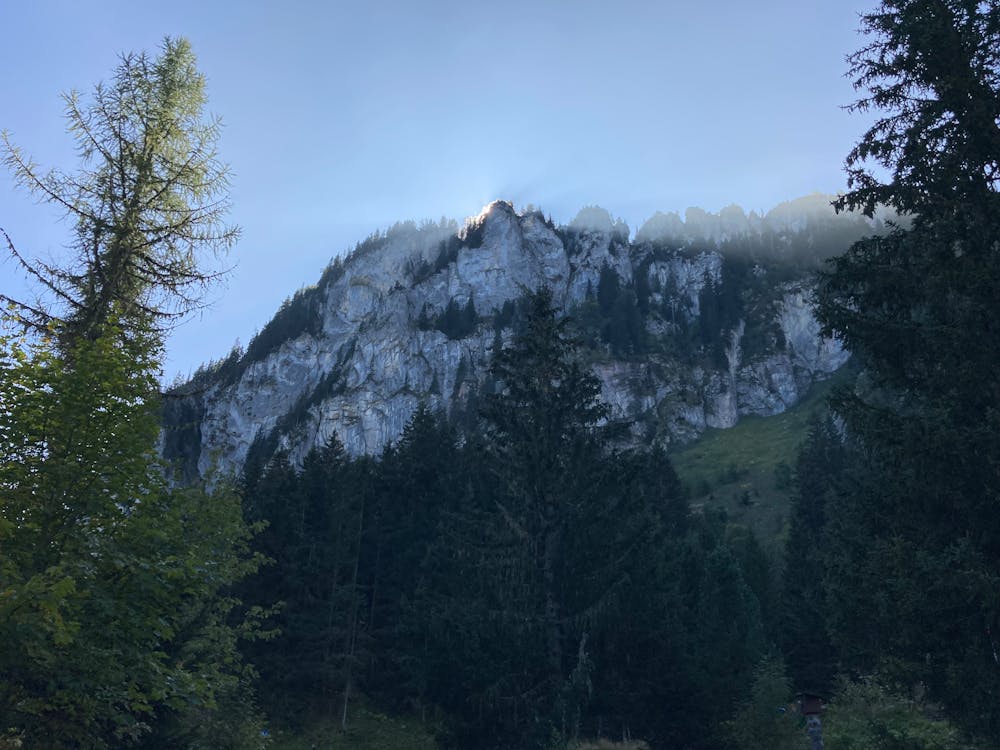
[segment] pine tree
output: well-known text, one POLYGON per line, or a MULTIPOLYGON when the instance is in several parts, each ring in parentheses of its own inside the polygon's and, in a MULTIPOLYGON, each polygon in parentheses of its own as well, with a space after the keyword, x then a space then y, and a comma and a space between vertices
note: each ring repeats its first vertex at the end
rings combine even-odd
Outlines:
POLYGON ((742 750, 801 750, 805 745, 805 734, 798 725, 797 719, 784 710, 792 697, 791 681, 785 675, 784 665, 776 658, 766 657, 756 667, 749 699, 740 706, 734 718, 726 724, 726 732, 731 742, 742 750))
POLYGON ((293 725, 311 713, 337 718, 345 725, 369 649, 369 623, 373 607, 374 569, 372 558, 376 492, 372 459, 348 460, 341 444, 335 438, 306 456, 301 470, 295 470, 284 453, 277 454, 259 477, 246 477, 245 505, 248 518, 267 526, 255 542, 259 552, 271 561, 256 577, 244 583, 241 592, 246 599, 262 607, 277 603, 279 609, 273 625, 279 631, 273 640, 247 648, 247 654, 260 671, 262 699, 272 714, 293 725))

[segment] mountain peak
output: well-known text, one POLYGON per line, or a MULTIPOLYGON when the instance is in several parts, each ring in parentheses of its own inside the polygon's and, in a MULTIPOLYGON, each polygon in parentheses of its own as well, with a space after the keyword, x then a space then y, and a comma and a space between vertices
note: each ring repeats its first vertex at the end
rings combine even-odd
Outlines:
MULTIPOLYGON (((777 239, 764 231, 767 221, 732 205, 715 214, 691 208, 684 223, 677 214, 656 213, 630 242, 627 226, 598 205, 583 208, 568 226, 556 227, 533 209, 518 213, 510 201, 496 200, 463 224, 405 225, 374 236, 324 274, 320 283, 291 298, 244 351, 204 370, 167 405, 175 414, 165 417, 164 456, 185 462, 185 477, 204 476, 216 461, 222 470, 238 471, 248 459, 265 460, 278 448, 287 449, 294 462, 335 435, 351 454, 377 452, 398 438, 411 415, 421 402, 458 420, 475 420, 475 394, 488 387, 491 351, 512 333, 520 296, 545 284, 563 310, 577 320, 590 349, 586 355, 614 414, 635 424, 636 437, 665 443, 692 438, 706 427, 730 427, 743 414, 775 414, 795 402, 812 382, 839 366, 847 356, 836 342, 823 338, 809 308, 806 277, 821 252, 838 252, 872 227, 830 212, 830 222, 809 222, 777 239), (730 291, 754 283, 754 305, 744 305, 741 294, 720 297, 724 278, 730 291)), ((800 207, 779 211, 781 225, 800 207)), ((815 209, 819 202, 810 199, 803 208, 815 209)))
POLYGON ((570 223, 569 227, 581 231, 591 231, 611 233, 613 225, 611 214, 605 209, 596 205, 591 205, 581 209, 570 223))
POLYGON ((472 225, 477 226, 492 218, 502 217, 513 218, 517 216, 517 212, 511 202, 503 199, 495 199, 483 207, 479 213, 473 217, 468 217, 465 222, 466 226, 472 225))

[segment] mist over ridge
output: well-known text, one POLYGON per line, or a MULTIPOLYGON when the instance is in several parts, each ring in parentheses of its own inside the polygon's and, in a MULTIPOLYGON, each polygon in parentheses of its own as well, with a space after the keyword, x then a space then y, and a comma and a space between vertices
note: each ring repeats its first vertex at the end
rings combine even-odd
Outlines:
POLYGON ((336 435, 351 455, 377 452, 397 438, 420 403, 446 415, 461 429, 475 429, 480 396, 497 387, 488 374, 493 350, 513 336, 524 291, 548 285, 559 308, 573 319, 612 414, 632 423, 632 440, 670 445, 692 439, 707 427, 729 427, 745 414, 777 414, 796 403, 812 384, 836 370, 849 356, 836 341, 823 337, 811 309, 811 276, 822 263, 860 237, 882 229, 882 224, 854 213, 834 214, 829 196, 814 195, 781 204, 762 216, 730 205, 717 213, 689 208, 683 220, 676 214, 657 213, 634 233, 602 207, 586 206, 567 225, 557 225, 540 210, 496 200, 465 221, 401 222, 373 234, 326 268, 318 282, 293 294, 247 345, 200 369, 189 382, 177 385, 169 402, 163 453, 183 463, 186 477, 204 475, 214 464, 229 472, 284 448, 295 461, 336 435))

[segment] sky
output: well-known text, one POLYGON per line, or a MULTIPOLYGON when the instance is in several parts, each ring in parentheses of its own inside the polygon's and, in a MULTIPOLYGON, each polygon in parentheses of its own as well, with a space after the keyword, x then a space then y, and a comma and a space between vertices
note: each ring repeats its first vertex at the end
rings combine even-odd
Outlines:
MULTIPOLYGON (((539 208, 563 224, 586 205, 600 204, 635 230, 657 210, 682 212, 691 205, 714 211, 733 203, 761 212, 795 196, 846 189, 842 161, 869 121, 843 109, 855 99, 844 57, 861 45, 858 15, 871 4, 868 0, 726 0, 706 1, 476 0, 273 0, 144 2, 0 0, 4 29, 0 59, 0 128, 40 165, 71 171, 78 165, 63 115, 62 92, 89 93, 97 82, 110 78, 122 52, 156 51, 165 35, 189 38, 207 81, 208 110, 224 121, 219 156, 232 167, 230 220, 243 230, 227 281, 209 294, 210 305, 170 333, 164 369, 165 381, 226 355, 237 340, 245 345, 296 289, 315 282, 327 263, 373 232, 401 220, 465 219, 496 198, 539 208)), ((0 222, 23 255, 67 259, 71 225, 50 205, 40 205, 0 170, 0 222)), ((24 297, 25 282, 13 261, 0 259, 0 293, 24 297)))

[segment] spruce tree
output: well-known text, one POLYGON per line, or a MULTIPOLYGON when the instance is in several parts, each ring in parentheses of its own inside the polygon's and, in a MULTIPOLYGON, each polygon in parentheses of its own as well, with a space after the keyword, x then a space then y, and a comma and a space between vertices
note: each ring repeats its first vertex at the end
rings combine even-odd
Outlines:
POLYGON ((837 615, 829 610, 826 594, 828 554, 834 558, 831 562, 839 570, 842 549, 830 549, 828 539, 828 513, 835 511, 838 493, 846 491, 847 447, 831 415, 811 419, 807 439, 800 451, 796 467, 788 538, 785 549, 784 581, 782 593, 780 639, 791 678, 799 690, 831 690, 838 667, 837 655, 828 635, 829 620, 837 615))
POLYGON ((859 241, 822 276, 818 312, 827 332, 838 335, 860 360, 864 369, 853 389, 840 392, 833 404, 860 444, 867 469, 857 486, 837 500, 831 565, 856 583, 830 575, 828 593, 833 609, 845 615, 832 623, 836 643, 856 654, 858 668, 872 668, 876 660, 890 660, 907 683, 922 682, 976 729, 1000 738, 1000 699, 992 634, 1000 630, 1000 600, 992 583, 1000 574, 1000 521, 994 504, 1000 493, 1000 393, 995 386, 1000 339, 996 302, 1000 297, 1000 83, 1000 4, 994 0, 885 0, 861 19, 869 42, 849 59, 856 87, 866 92, 854 107, 881 115, 848 156, 849 191, 837 205, 873 213, 886 205, 905 217, 888 235, 859 241))

